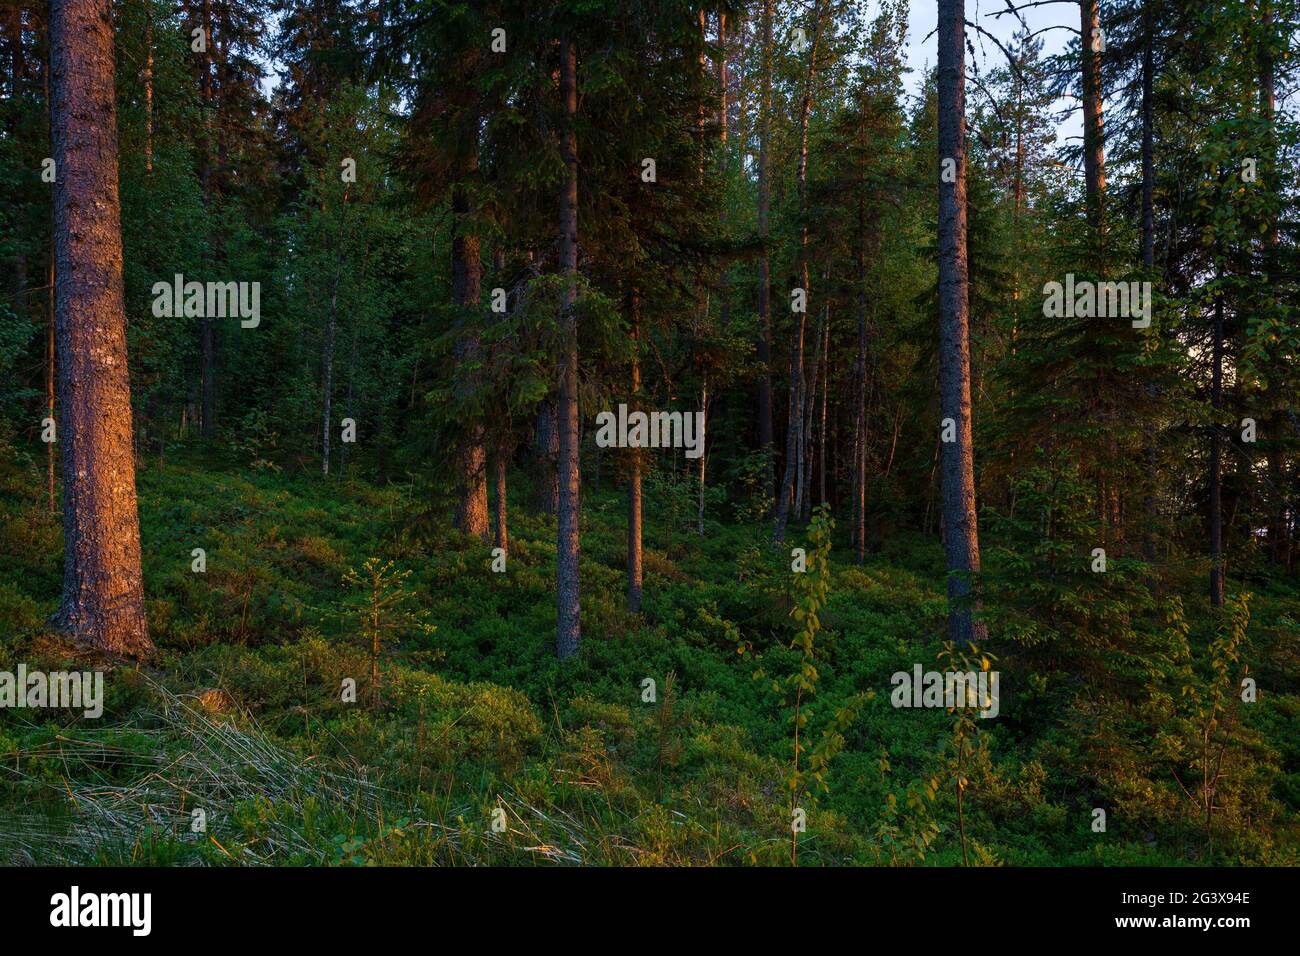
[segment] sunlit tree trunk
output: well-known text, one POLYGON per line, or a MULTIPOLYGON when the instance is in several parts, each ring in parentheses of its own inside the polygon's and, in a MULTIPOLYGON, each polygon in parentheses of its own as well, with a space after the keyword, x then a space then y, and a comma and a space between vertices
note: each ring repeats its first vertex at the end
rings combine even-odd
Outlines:
POLYGON ((64 486, 65 575, 62 599, 51 624, 107 652, 140 657, 153 652, 145 617, 132 440, 132 415, 127 359, 114 88, 114 39, 109 0, 50 0, 53 158, 58 175, 53 186, 56 265, 56 340, 59 353, 62 457, 64 486))
MULTIPOLYGON (((629 448, 630 466, 628 489, 627 573, 627 603, 630 611, 637 612, 641 611, 643 574, 642 561, 642 455, 640 447, 629 448)), ((633 287, 629 300, 630 325, 633 344, 631 371, 631 408, 639 409, 641 381, 640 358, 640 290, 633 287)))
POLYGON ((956 442, 941 442, 942 496, 950 610, 949 637, 957 645, 967 645, 976 637, 971 596, 973 578, 980 570, 974 478, 970 378, 964 99, 965 0, 938 0, 938 18, 939 302, 940 343, 939 354, 941 416, 956 423, 956 442), (944 177, 942 172, 945 159, 955 160, 955 177, 944 177))
POLYGON ((759 446, 767 460, 764 473, 765 493, 771 499, 775 493, 775 473, 771 362, 772 327, 770 293, 771 282, 769 257, 766 244, 769 233, 771 108, 773 24, 773 0, 764 0, 762 24, 763 36, 763 60, 760 87, 759 148, 757 178, 757 229, 763 248, 759 258, 758 308, 759 316, 759 335, 757 343, 757 356, 759 364, 758 405, 758 424, 759 446))

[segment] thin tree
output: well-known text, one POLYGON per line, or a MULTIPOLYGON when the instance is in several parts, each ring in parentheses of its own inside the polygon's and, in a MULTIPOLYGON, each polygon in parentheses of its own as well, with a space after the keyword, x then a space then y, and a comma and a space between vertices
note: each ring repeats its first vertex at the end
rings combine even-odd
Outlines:
POLYGON ((939 294, 939 366, 941 417, 955 424, 955 441, 941 443, 942 493, 949 604, 949 636, 955 645, 969 644, 975 636, 971 578, 980 571, 973 461, 970 374, 964 95, 965 79, 965 31, 964 0, 938 0, 938 50, 939 294))
MULTIPOLYGON (((627 560, 627 604, 630 611, 637 612, 641 611, 643 570, 642 541, 642 455, 639 447, 631 447, 629 453, 627 560)), ((633 345, 631 368, 631 409, 638 409, 640 400, 641 380, 640 356, 641 340, 640 325, 641 307, 640 290, 634 286, 629 295, 630 332, 633 345)))
POLYGON ((566 36, 561 43, 560 94, 564 112, 564 126, 561 136, 561 153, 565 168, 565 178, 560 198, 559 231, 559 269, 566 280, 561 305, 561 336, 563 352, 561 362, 558 418, 559 444, 559 498, 557 544, 557 655, 562 661, 576 655, 580 645, 579 521, 580 515, 579 419, 578 398, 578 353, 576 319, 577 266, 578 167, 576 121, 577 114, 576 49, 572 39, 566 36))
POLYGON ((821 30, 822 5, 815 0, 813 11, 813 33, 808 52, 809 57, 800 109, 800 144, 797 182, 798 186, 800 229, 799 257, 801 282, 804 298, 804 309, 798 312, 792 329, 786 458, 783 481, 778 495, 773 540, 776 545, 782 542, 794 497, 796 475, 802 477, 801 453, 803 439, 803 410, 804 344, 806 325, 806 307, 810 289, 810 275, 808 257, 808 197, 809 125, 814 99, 817 59, 821 30))
MULTIPOLYGON (((456 526, 464 533, 487 542, 489 534, 486 463, 483 422, 476 416, 468 425, 457 452, 457 493, 456 526)), ((466 186, 458 185, 453 190, 454 237, 452 243, 452 302, 467 312, 479 304, 481 291, 481 265, 479 237, 470 224, 473 210, 466 186)), ((472 366, 479 360, 480 339, 476 326, 477 319, 462 315, 467 328, 455 345, 457 363, 472 366)), ((477 167, 477 149, 471 145, 466 171, 471 175, 477 167)), ((473 391, 477 376, 472 372, 465 376, 460 387, 465 391, 473 391)))
POLYGON ((758 307, 760 328, 757 344, 757 355, 759 366, 758 403, 758 432, 760 451, 765 457, 764 472, 764 491, 769 500, 775 493, 774 435, 771 372, 771 341, 770 266, 767 242, 769 235, 771 115, 772 83, 773 0, 764 0, 762 23, 763 39, 762 73, 760 84, 759 150, 757 176, 757 228, 762 247, 759 259, 758 307))

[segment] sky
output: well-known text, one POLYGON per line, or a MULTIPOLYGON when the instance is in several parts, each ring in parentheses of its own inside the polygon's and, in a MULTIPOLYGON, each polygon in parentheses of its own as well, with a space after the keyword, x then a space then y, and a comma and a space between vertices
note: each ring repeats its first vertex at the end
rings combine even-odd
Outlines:
MULTIPOLYGON (((933 0, 911 0, 909 8, 909 25, 906 49, 907 63, 912 70, 907 79, 908 93, 918 94, 926 72, 934 67, 937 57, 936 38, 931 35, 937 20, 937 3, 933 0)), ((966 19, 982 27, 1007 46, 1018 26, 1018 19, 1009 15, 997 17, 987 15, 1006 9, 1005 0, 966 0, 966 19)), ((1025 10, 1020 14, 1033 32, 1054 26, 1068 26, 1077 32, 1079 24, 1079 7, 1077 3, 1056 3, 1025 10)), ((981 75, 1006 64, 1005 56, 990 40, 967 27, 967 39, 974 46, 981 75)), ((1082 118, 1077 99, 1071 97, 1060 101, 1059 108, 1071 110, 1059 123, 1057 134, 1058 145, 1082 135, 1082 118)), ((1041 35, 1044 57, 1063 51, 1076 34, 1066 29, 1052 29, 1041 35)), ((872 17, 879 10, 879 3, 874 0, 868 5, 872 17)), ((972 88, 968 88, 968 98, 982 95, 972 88)))

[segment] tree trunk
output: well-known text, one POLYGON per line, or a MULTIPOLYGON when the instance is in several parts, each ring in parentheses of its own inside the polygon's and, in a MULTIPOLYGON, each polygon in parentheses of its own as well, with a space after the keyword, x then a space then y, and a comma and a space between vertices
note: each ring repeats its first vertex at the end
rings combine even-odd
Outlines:
MULTIPOLYGON (((1267 535, 1270 557, 1276 564, 1289 564, 1290 545, 1286 515, 1287 503, 1283 490, 1286 486, 1283 444, 1286 426, 1282 400, 1276 395, 1277 387, 1271 384, 1266 393, 1267 403, 1271 410, 1267 424, 1268 444, 1266 455, 1266 467, 1273 500, 1268 514, 1267 535)), ((1273 51, 1270 45, 1274 31, 1273 0, 1260 0, 1260 14, 1262 39, 1257 52, 1260 114, 1275 138, 1276 82, 1273 51)), ((1277 211, 1269 211, 1264 254, 1265 281, 1271 289, 1275 281, 1277 252, 1280 240, 1277 211)), ((1264 161, 1264 182, 1276 183, 1276 151, 1270 150, 1264 161)), ((1272 349, 1271 361, 1280 362, 1276 349, 1272 349)))
POLYGON ((507 482, 510 453, 506 445, 499 447, 496 458, 495 479, 495 546, 508 554, 507 506, 507 482))
POLYGON ((1105 195, 1105 167, 1102 123, 1101 52, 1093 47, 1100 35, 1098 0, 1080 0, 1083 110, 1084 122, 1083 135, 1087 209, 1089 220, 1097 228, 1101 227, 1105 195))
POLYGON ((534 442, 536 497, 537 511, 547 515, 557 515, 559 507, 558 464, 559 448, 557 410, 554 400, 548 399, 541 404, 534 425, 534 442))
POLYGON ((53 154, 58 175, 54 187, 54 224, 57 280, 56 337, 59 352, 62 456, 64 485, 65 573, 61 603, 51 623, 106 652, 140 657, 153 652, 145 617, 132 440, 133 436, 124 306, 114 78, 114 37, 109 0, 50 0, 53 154))
MULTIPOLYGON (((1143 9, 1144 37, 1142 71, 1141 109, 1142 116, 1141 141, 1142 197, 1142 257, 1144 268, 1149 271, 1154 269, 1154 175, 1153 152, 1154 121, 1153 108, 1153 52, 1154 42, 1152 20, 1149 9, 1143 9)), ((1149 562, 1156 559, 1156 529, 1157 525, 1156 486, 1159 474, 1157 448, 1158 443, 1154 440, 1148 443, 1146 454, 1147 461, 1146 490, 1143 501, 1144 522, 1143 543, 1143 556, 1149 562)), ((1148 393, 1154 400, 1157 389, 1152 385, 1147 388, 1148 393)))
MULTIPOLYGON (((203 0, 201 26, 204 32, 204 51, 199 60, 201 67, 201 89, 204 130, 204 144, 200 170, 200 183, 205 206, 210 209, 211 205, 212 155, 213 149, 212 56, 213 43, 211 1, 203 0)), ((204 316, 200 321, 201 355, 201 401, 200 430, 203 438, 212 438, 215 429, 216 373, 216 332, 211 317, 204 316)))
MULTIPOLYGON (((8 14, 6 27, 9 37, 11 58, 10 87, 10 109, 5 121, 5 132, 12 143, 18 139, 18 125, 21 114, 22 89, 25 70, 25 61, 23 47, 23 9, 15 6, 8 14)), ((12 237, 14 265, 12 290, 15 310, 19 317, 29 310, 27 246, 23 232, 26 217, 20 204, 15 216, 10 220, 15 233, 12 237)))
MULTIPOLYGON (((459 365, 472 365, 478 362, 480 344, 476 317, 471 318, 469 312, 479 304, 481 292, 481 262, 479 237, 468 224, 473 211, 464 187, 457 187, 453 192, 454 233, 452 243, 452 303, 462 309, 461 321, 468 324, 456 344, 455 353, 459 365)), ((483 424, 477 414, 467 427, 457 452, 457 501, 455 524, 462 532, 486 542, 490 534, 488 514, 486 462, 483 424)), ((477 373, 469 372, 457 386, 463 396, 477 388, 477 373)), ((476 155, 468 164, 470 172, 478 167, 476 155)))
POLYGON ((830 355, 829 350, 829 321, 824 324, 823 333, 822 352, 823 356, 822 397, 820 413, 819 456, 819 504, 827 504, 826 453, 827 427, 827 404, 828 400, 830 355))
MULTIPOLYGON (((804 417, 801 432, 803 450, 801 454, 803 470, 800 493, 797 497, 800 503, 797 512, 805 521, 810 515, 812 503, 813 450, 812 445, 813 428, 817 406, 816 402, 824 356, 822 345, 829 320, 829 302, 823 306, 821 321, 815 333, 815 353, 811 378, 806 384, 803 397, 804 417)), ((829 278, 829 272, 825 272, 824 279, 829 278)))
POLYGON ((857 356, 855 372, 855 440, 853 464, 853 490, 854 536, 857 564, 862 565, 865 560, 865 475, 867 426, 866 411, 867 381, 867 327, 866 252, 867 234, 865 200, 860 193, 858 208, 859 236, 855 251, 858 286, 857 299, 857 356))
POLYGON ((154 65, 153 42, 153 17, 150 2, 146 2, 146 29, 145 36, 146 58, 143 77, 144 81, 145 114, 146 124, 145 159, 147 173, 152 173, 153 169, 153 75, 154 65))
POLYGON ((559 502, 557 548, 557 655, 562 661, 577 654, 580 644, 579 544, 580 495, 578 379, 578 349, 576 324, 578 193, 576 48, 567 36, 561 43, 560 92, 565 112, 565 122, 561 140, 561 149, 566 171, 566 178, 560 201, 560 233, 559 268, 567 280, 562 303, 562 337, 564 353, 561 364, 559 423, 559 502))
POLYGON ((808 130, 813 101, 818 44, 820 38, 821 4, 814 0, 813 38, 808 52, 809 58, 800 118, 800 149, 798 175, 801 281, 805 299, 805 310, 798 313, 792 334, 786 461, 781 491, 778 500, 773 540, 776 545, 783 542, 791 505, 799 453, 803 439, 802 414, 803 355, 810 273, 807 255, 808 237, 807 204, 808 130))
POLYGON ((333 274, 331 284, 330 302, 326 327, 322 342, 322 460, 321 465, 322 477, 328 477, 330 465, 333 376, 333 366, 337 319, 337 306, 339 287, 341 280, 343 253, 345 242, 344 231, 348 206, 348 190, 345 189, 342 200, 333 274))
POLYGON ((706 372, 703 378, 701 393, 701 411, 700 426, 698 438, 700 454, 699 459, 697 522, 697 532, 702 536, 705 530, 704 525, 706 478, 707 444, 706 438, 708 415, 708 377, 706 372))
POLYGON ((757 224, 758 234, 763 246, 759 261, 758 307, 759 317, 759 336, 757 344, 757 356, 760 367, 758 390, 758 433, 760 450, 766 457, 764 476, 766 496, 771 499, 775 493, 774 437, 771 368, 772 328, 770 294, 770 262, 766 243, 769 236, 771 106, 773 23, 773 0, 764 0, 763 17, 763 61, 761 82, 757 184, 758 217, 757 224))
MULTIPOLYGON (((628 491, 627 571, 627 604, 630 611, 637 612, 641 611, 643 573, 642 560, 642 453, 640 447, 629 448, 630 464, 628 491)), ((641 377, 639 356, 640 342, 640 289, 632 288, 629 305, 631 333, 633 344, 631 372, 631 409, 639 409, 640 401, 641 377)))
POLYGON ((1224 605, 1225 589, 1223 555, 1221 471, 1222 467, 1222 429, 1218 418, 1222 403, 1222 385, 1224 337, 1223 302, 1221 294, 1215 299, 1214 309, 1212 359, 1212 387, 1211 400, 1214 416, 1211 428, 1210 472, 1209 481, 1209 527, 1211 564, 1210 579, 1210 602, 1213 607, 1220 608, 1224 605))
POLYGON ((1144 10, 1144 35, 1141 101, 1142 122, 1141 133, 1142 201, 1142 258, 1145 269, 1151 270, 1154 265, 1154 175, 1153 152, 1154 122, 1153 91, 1154 63, 1153 50, 1154 42, 1152 18, 1149 10, 1144 10))
POLYGON ((939 356, 941 415, 956 423, 956 442, 941 442, 943 514, 950 611, 949 636, 955 645, 966 645, 977 637, 973 616, 972 579, 980 570, 974 478, 970 384, 964 97, 964 55, 965 33, 964 0, 938 0, 938 147, 940 171, 946 158, 955 160, 956 174, 953 182, 945 182, 941 171, 939 179, 939 297, 940 343, 939 356))
MULTIPOLYGON (((51 245, 51 255, 48 268, 47 309, 47 368, 46 383, 47 417, 54 421, 55 415, 55 358, 56 354, 55 313, 55 284, 56 280, 55 261, 55 251, 51 245)), ((57 509, 55 494, 55 443, 50 441, 47 445, 47 491, 49 512, 55 513, 57 509)))

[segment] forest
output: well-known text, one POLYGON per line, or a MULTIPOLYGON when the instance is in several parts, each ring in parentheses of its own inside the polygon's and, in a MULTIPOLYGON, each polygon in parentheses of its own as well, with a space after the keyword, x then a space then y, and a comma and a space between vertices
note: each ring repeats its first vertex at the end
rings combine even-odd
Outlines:
POLYGON ((0 0, 0 866, 1298 866, 1300 853, 1300 0, 0 0))

